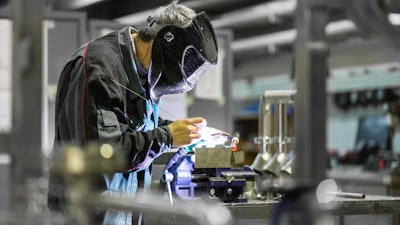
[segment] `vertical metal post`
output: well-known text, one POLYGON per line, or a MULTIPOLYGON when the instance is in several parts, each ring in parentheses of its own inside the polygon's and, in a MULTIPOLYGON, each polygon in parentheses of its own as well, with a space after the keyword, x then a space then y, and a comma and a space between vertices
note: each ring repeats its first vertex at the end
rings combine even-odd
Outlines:
POLYGON ((295 109, 296 151, 297 155, 296 164, 296 181, 298 185, 312 186, 324 180, 327 166, 326 161, 326 89, 327 61, 328 47, 326 42, 325 31, 328 16, 323 1, 319 0, 298 0, 296 16, 297 38, 295 48, 295 76, 297 93, 295 97, 295 109))
MULTIPOLYGON (((29 178, 38 178, 42 173, 42 144, 44 99, 43 94, 44 85, 43 72, 43 17, 45 6, 44 0, 12 0, 13 42, 13 62, 12 91, 13 113, 13 124, 9 145, 7 150, 12 156, 13 163, 12 180, 14 200, 22 201, 26 200, 29 190, 23 190, 29 182, 29 178)), ((14 201, 13 203, 17 204, 20 202, 14 201)))
POLYGON ((395 208, 393 209, 392 218, 392 225, 400 225, 400 208, 395 208))

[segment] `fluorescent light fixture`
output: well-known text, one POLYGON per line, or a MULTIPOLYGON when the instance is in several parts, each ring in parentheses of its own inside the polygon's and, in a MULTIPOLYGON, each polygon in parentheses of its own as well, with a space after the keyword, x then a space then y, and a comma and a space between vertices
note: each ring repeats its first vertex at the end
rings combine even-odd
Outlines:
POLYGON ((70 0, 66 1, 65 0, 57 2, 57 6, 58 4, 60 8, 69 9, 77 9, 85 7, 96 3, 104 1, 105 0, 70 0))
POLYGON ((393 25, 400 25, 400 14, 394 13, 390 13, 389 15, 388 13, 388 18, 389 22, 393 25))

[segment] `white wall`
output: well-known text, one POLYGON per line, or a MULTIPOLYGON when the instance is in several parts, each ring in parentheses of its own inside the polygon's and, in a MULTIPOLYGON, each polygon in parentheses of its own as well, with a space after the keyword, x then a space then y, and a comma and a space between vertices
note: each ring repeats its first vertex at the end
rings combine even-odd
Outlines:
POLYGON ((12 90, 11 83, 11 77, 12 65, 11 61, 12 57, 11 51, 12 47, 12 25, 10 20, 4 19, 0 19, 0 73, 0 101, 1 105, 0 110, 0 133, 9 133, 12 128, 12 123, 11 94, 12 90))

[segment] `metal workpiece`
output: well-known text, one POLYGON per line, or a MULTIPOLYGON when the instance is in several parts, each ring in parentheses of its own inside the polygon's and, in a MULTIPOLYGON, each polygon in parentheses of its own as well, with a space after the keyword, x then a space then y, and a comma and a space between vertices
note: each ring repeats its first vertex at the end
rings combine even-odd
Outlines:
POLYGON ((245 152, 243 149, 235 151, 229 148, 219 147, 213 148, 196 148, 194 155, 195 157, 195 168, 226 168, 243 167, 245 159, 245 152))

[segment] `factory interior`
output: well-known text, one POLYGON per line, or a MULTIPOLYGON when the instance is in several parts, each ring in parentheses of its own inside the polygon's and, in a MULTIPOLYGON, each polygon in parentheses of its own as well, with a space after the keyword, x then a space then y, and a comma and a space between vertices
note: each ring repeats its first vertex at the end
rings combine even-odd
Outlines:
POLYGON ((207 125, 230 134, 220 144, 196 146, 167 170, 166 166, 178 150, 174 148, 153 160, 151 190, 134 198, 100 195, 92 189, 96 176, 113 171, 120 161, 117 151, 106 158, 96 145, 86 149, 66 148, 62 157, 55 158, 53 153, 55 101, 61 70, 74 51, 89 41, 129 25, 139 28, 147 26, 147 18, 160 6, 168 4, 171 0, 0 0, 0 187, 0 224, 83 225, 96 224, 90 214, 99 207, 141 212, 146 224, 250 225, 254 224, 349 225, 374 224, 385 225, 400 224, 400 0, 183 0, 179 2, 199 12, 205 10, 214 28, 218 45, 218 64, 201 77, 193 90, 183 94, 167 95, 162 98, 160 117, 171 120, 201 116, 207 120, 207 125), (50 210, 46 204, 50 171, 68 184, 66 189, 68 218, 64 213, 50 210))

